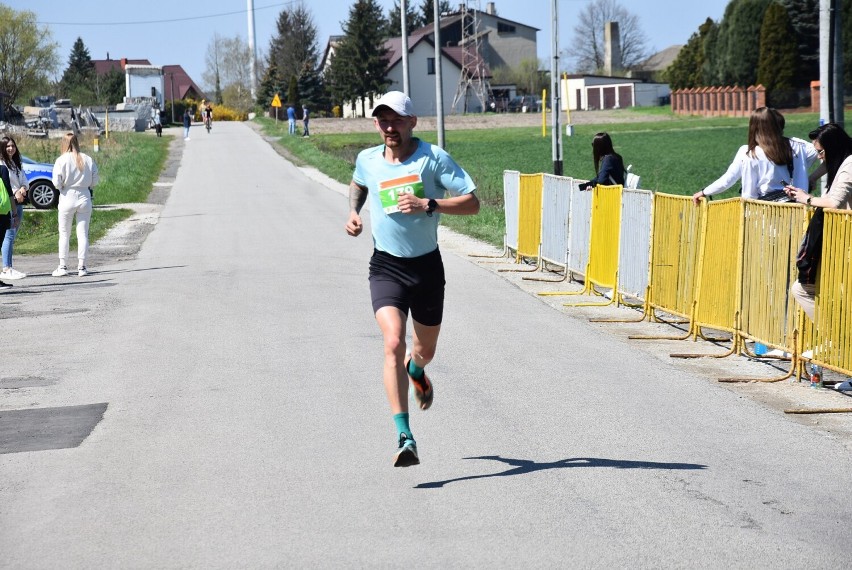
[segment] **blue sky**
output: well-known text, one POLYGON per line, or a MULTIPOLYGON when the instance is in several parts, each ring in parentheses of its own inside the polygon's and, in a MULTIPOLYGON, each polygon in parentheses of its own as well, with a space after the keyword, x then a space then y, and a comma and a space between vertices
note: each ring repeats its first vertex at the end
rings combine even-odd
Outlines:
MULTIPOLYGON (((114 58, 147 59, 154 65, 179 64, 201 85, 207 47, 214 33, 229 37, 247 37, 247 0, 208 0, 186 3, 169 0, 150 0, 137 4, 125 4, 103 0, 60 1, 56 0, 15 0, 8 5, 17 10, 25 9, 35 13, 39 22, 49 24, 53 39, 58 43, 62 70, 66 66, 71 47, 78 36, 82 38, 94 59, 114 58), (121 10, 120 5, 133 7, 121 10)), ((626 9, 638 15, 653 52, 675 44, 683 44, 707 17, 720 21, 729 0, 619 0, 626 9)), ((539 28, 538 41, 539 57, 550 61, 551 0, 494 0, 498 14, 508 19, 539 28)), ((352 0, 304 0, 313 15, 322 52, 328 36, 341 33, 340 23, 347 19, 352 0)), ((264 52, 275 32, 275 22, 280 11, 300 0, 254 0, 257 47, 264 52)), ((568 44, 577 15, 590 0, 559 0, 560 50, 568 44)), ((393 5, 393 0, 378 0, 386 10, 393 5)), ((480 8, 485 10, 486 0, 480 0, 480 8)), ((418 7, 422 0, 408 0, 418 7)), ((451 0, 450 4, 455 7, 460 1, 451 0)))

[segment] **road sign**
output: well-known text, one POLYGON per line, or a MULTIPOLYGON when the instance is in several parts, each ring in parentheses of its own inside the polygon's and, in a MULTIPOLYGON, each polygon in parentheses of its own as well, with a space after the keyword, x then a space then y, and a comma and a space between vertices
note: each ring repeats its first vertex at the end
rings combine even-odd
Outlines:
POLYGON ((282 106, 280 99, 278 94, 276 93, 272 101, 271 106, 277 108, 282 106))

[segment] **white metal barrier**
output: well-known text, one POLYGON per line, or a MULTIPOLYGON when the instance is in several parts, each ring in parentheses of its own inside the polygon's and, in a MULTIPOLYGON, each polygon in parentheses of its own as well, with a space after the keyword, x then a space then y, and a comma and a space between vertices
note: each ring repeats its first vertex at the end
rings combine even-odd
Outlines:
POLYGON ((505 170, 503 179, 505 223, 505 247, 512 251, 517 251, 519 239, 519 214, 520 180, 520 172, 515 171, 505 170))
POLYGON ((569 271, 576 274, 585 275, 589 258, 592 204, 593 191, 581 191, 578 187, 579 182, 571 179, 571 194, 568 225, 568 251, 567 262, 569 271))
POLYGON ((621 232, 618 267, 618 288, 620 293, 630 297, 644 299, 649 281, 650 247, 653 207, 653 193, 645 190, 634 190, 625 188, 622 193, 621 232))
POLYGON ((572 179, 548 174, 543 175, 542 209, 541 246, 541 260, 567 269, 568 257, 568 228, 571 199, 572 179))

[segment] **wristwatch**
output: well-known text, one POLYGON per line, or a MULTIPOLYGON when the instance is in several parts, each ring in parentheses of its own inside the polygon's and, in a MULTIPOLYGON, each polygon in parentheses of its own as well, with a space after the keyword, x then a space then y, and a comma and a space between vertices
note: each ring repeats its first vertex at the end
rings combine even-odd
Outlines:
POLYGON ((427 208, 426 210, 427 216, 431 217, 434 211, 438 208, 438 204, 436 200, 434 199, 429 199, 427 204, 427 208))
POLYGON ((812 197, 814 196, 810 195, 809 195, 806 201, 806 204, 809 206, 811 206, 812 197))

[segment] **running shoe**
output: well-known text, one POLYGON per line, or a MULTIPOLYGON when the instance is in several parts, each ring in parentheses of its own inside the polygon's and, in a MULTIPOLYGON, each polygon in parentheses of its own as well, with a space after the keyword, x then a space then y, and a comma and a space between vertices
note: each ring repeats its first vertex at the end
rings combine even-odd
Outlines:
POLYGON ((411 384, 411 391, 421 410, 428 410, 432 404, 434 395, 433 390, 433 386, 430 380, 424 371, 423 376, 418 380, 414 378, 408 373, 409 368, 410 356, 405 362, 405 369, 411 384))
POLYGON ((11 288, 12 286, 13 285, 0 281, 0 289, 2 289, 11 288))
POLYGON ((68 275, 67 267, 62 265, 60 265, 57 269, 52 272, 52 276, 55 277, 63 277, 68 275))
POLYGON ((84 277, 88 275, 89 273, 86 267, 84 266, 79 268, 78 269, 78 277, 84 277))
POLYGON ((405 467, 417 465, 420 463, 417 451, 416 442, 405 434, 401 433, 399 437, 399 447, 397 452, 394 457, 394 467, 405 467))
POLYGON ((837 384, 834 386, 835 390, 843 392, 852 392, 852 378, 851 378, 837 384))

